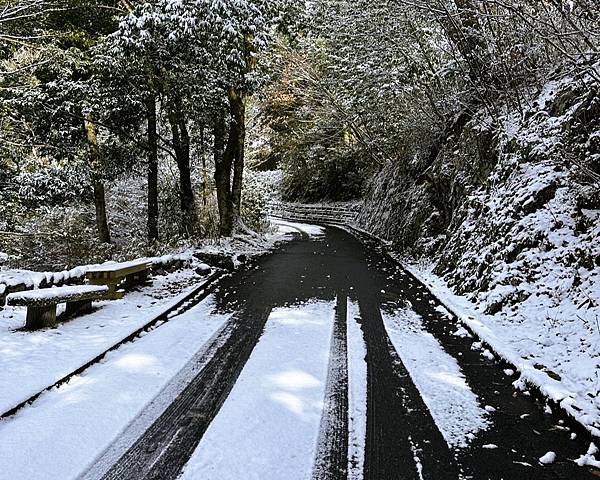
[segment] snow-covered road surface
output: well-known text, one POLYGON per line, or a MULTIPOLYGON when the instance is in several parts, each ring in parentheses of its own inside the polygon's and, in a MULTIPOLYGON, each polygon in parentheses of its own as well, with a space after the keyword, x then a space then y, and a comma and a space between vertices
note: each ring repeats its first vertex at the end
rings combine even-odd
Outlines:
MULTIPOLYGON (((512 374, 451 319, 421 284, 368 245, 339 230, 311 228, 312 239, 307 233, 234 275, 220 280, 218 290, 201 304, 134 343, 121 348, 72 382, 42 396, 37 402, 0 423, 0 479, 183 479, 187 480, 390 479, 593 479, 594 451, 584 433, 524 392, 514 391, 512 374), (592 455, 583 468, 574 461, 592 455)), ((304 226, 287 224, 291 234, 304 226)))
POLYGON ((278 308, 271 312, 261 340, 255 348, 229 396, 206 432, 183 472, 182 479, 220 480, 226 478, 241 478, 256 480, 268 478, 284 478, 288 480, 301 480, 309 477, 312 468, 327 376, 327 366, 334 306, 326 301, 289 308, 278 308))

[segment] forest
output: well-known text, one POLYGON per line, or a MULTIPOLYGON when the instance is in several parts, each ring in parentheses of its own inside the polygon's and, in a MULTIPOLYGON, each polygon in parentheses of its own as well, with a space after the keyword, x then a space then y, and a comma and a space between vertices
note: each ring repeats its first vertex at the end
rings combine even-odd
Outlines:
POLYGON ((554 110, 569 108, 580 97, 586 97, 556 160, 573 173, 581 203, 596 203, 599 171, 598 108, 598 10, 593 0, 511 1, 336 1, 179 1, 3 0, 1 9, 0 248, 8 262, 32 266, 52 263, 47 257, 69 264, 114 256, 119 258, 172 248, 191 239, 231 235, 233 231, 262 230, 272 187, 287 201, 345 201, 365 199, 363 224, 378 223, 384 236, 404 247, 447 231, 468 192, 487 183, 503 150, 537 149, 540 156, 557 157, 551 141, 539 141, 548 150, 511 144, 505 132, 541 114, 540 93, 552 82, 571 79, 554 110), (282 180, 261 181, 253 171, 283 170, 282 180), (414 191, 425 207, 418 213, 401 200, 414 191), (394 207, 383 213, 376 210, 391 205, 377 200, 388 195, 394 207), (471 138, 464 149, 458 146, 469 130, 471 138), (393 238, 402 227, 402 239, 393 238), (378 222, 383 214, 390 222, 378 222))
POLYGON ((591 479, 600 477, 600 6, 591 0, 0 0, 0 479, 205 480, 465 480, 591 479))

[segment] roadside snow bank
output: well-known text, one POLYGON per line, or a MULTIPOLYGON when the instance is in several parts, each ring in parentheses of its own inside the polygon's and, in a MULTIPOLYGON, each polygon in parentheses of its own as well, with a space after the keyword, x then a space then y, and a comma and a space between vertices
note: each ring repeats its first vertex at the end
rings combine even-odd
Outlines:
POLYGON ((529 316, 523 317, 518 321, 511 315, 502 314, 488 315, 464 297, 455 294, 445 281, 432 272, 433 265, 419 266, 404 264, 405 268, 431 289, 434 294, 467 326, 502 358, 516 367, 522 376, 514 385, 519 388, 524 381, 538 387, 545 396, 557 403, 570 415, 596 436, 600 436, 600 400, 597 395, 599 363, 597 351, 600 346, 598 341, 594 344, 569 322, 565 324, 557 323, 550 332, 544 327, 545 310, 537 311, 533 308, 528 311, 529 316))

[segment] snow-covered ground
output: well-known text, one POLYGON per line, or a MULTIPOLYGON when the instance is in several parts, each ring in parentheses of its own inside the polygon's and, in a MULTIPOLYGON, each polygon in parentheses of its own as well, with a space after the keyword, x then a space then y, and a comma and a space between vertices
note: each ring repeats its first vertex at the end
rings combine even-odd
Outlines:
POLYGON ((466 380, 456 360, 446 352, 436 339, 426 330, 419 315, 407 308, 391 313, 382 312, 384 323, 392 343, 418 389, 438 428, 450 447, 466 447, 479 431, 488 428, 487 413, 467 384, 466 380))
POLYGON ((192 284, 201 280, 193 270, 184 270, 153 279, 153 285, 140 291, 130 293, 124 299, 115 301, 103 301, 94 303, 96 310, 91 314, 79 316, 52 329, 45 329, 32 332, 18 331, 25 323, 26 307, 8 307, 0 312, 0 386, 0 412, 6 411, 83 365, 149 321, 192 288, 192 284))
MULTIPOLYGON (((87 468, 145 408, 228 319, 227 315, 213 313, 213 302, 210 297, 197 306, 138 340, 108 354, 102 363, 93 366, 61 387, 45 393, 31 406, 0 422, 0 478, 14 480, 29 480, 37 478, 64 480, 75 478, 87 468)), ((16 388, 19 377, 13 376, 12 383, 8 384, 11 390, 16 388)), ((164 395, 163 410, 174 395, 164 395)))
POLYGON ((544 393, 558 402, 593 433, 600 436, 600 215, 597 174, 583 168, 585 156, 591 169, 599 126, 586 116, 591 108, 589 90, 580 88, 578 80, 567 76, 547 83, 534 101, 530 113, 512 112, 504 118, 497 149, 498 161, 481 188, 470 192, 454 221, 445 244, 435 258, 435 267, 418 268, 426 280, 435 285, 435 291, 453 303, 461 317, 500 354, 519 368, 524 379, 539 386, 544 393), (442 282, 432 271, 444 277, 442 282))
POLYGON ((600 389, 599 370, 598 343, 590 343, 591 337, 581 335, 585 332, 578 324, 577 310, 573 309, 570 321, 557 322, 551 326, 547 325, 547 316, 550 310, 542 305, 525 305, 516 310, 488 315, 463 296, 455 294, 445 281, 433 273, 430 266, 405 265, 413 274, 429 287, 436 296, 467 326, 497 354, 517 368, 522 377, 514 383, 516 387, 523 388, 526 382, 538 387, 545 396, 560 404, 563 409, 582 424, 594 435, 600 436, 600 399, 597 395, 600 389))
POLYGON ((302 480, 310 478, 315 456, 325 389, 334 312, 334 304, 327 302, 317 302, 289 308, 278 308, 271 312, 262 337, 252 353, 234 387, 217 416, 210 425, 181 475, 182 480, 203 479, 259 480, 270 479, 302 480))

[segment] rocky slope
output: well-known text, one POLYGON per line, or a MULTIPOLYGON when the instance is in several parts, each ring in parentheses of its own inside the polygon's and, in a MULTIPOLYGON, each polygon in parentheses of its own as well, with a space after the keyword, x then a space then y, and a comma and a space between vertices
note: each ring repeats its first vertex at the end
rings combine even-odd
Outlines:
MULTIPOLYGON (((563 383, 586 426, 600 426, 600 174, 600 85, 589 78, 574 78, 563 76, 547 83, 523 114, 505 108, 502 118, 493 123, 482 111, 473 117, 443 144, 424 174, 410 175, 411 168, 388 167, 374 180, 361 215, 361 223, 365 228, 393 242, 399 250, 416 258, 432 262, 429 268, 457 293, 468 299, 500 337, 505 338, 524 360, 563 383)), ((415 160, 414 171, 418 171, 424 160, 415 160)))

